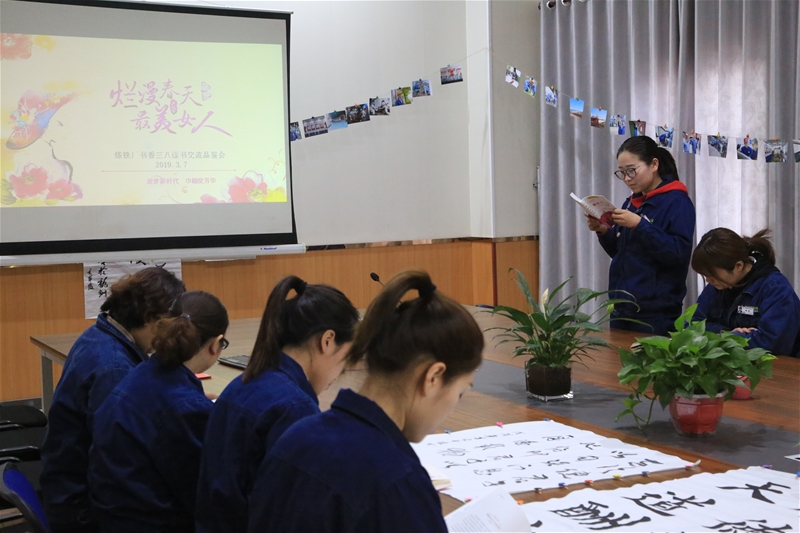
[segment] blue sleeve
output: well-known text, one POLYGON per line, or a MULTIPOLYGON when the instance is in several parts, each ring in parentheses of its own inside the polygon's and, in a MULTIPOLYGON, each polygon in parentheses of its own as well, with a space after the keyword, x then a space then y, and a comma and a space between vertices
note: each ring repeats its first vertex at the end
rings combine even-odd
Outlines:
POLYGON ((800 330, 800 307, 797 302, 798 298, 789 284, 777 283, 769 283, 763 289, 763 294, 758 309, 760 316, 758 323, 757 330, 749 334, 741 334, 750 340, 748 347, 753 348, 763 348, 775 355, 792 355, 794 344, 800 330))
POLYGON ((598 238, 600 243, 602 247, 609 256, 613 258, 617 253, 617 236, 618 226, 614 225, 613 227, 608 229, 602 236, 598 234, 598 238))
POLYGON ((651 221, 643 216, 641 220, 631 234, 633 238, 637 239, 651 256, 659 262, 665 264, 688 265, 691 257, 692 243, 696 220, 694 207, 690 199, 682 193, 669 193, 683 196, 680 201, 672 202, 657 214, 657 218, 651 221))
POLYGON ((205 398, 199 398, 178 406, 170 413, 162 419, 158 434, 158 450, 153 451, 152 456, 156 468, 175 497, 192 516, 195 512, 195 506, 203 439, 205 434, 208 420, 213 403, 205 398))
POLYGON ((712 301, 717 294, 717 290, 711 285, 706 285, 706 286, 700 295, 697 302, 698 307, 693 318, 694 321, 706 320, 706 330, 716 333, 720 333, 722 330, 726 329, 724 325, 714 320, 718 317, 710 317, 712 301))

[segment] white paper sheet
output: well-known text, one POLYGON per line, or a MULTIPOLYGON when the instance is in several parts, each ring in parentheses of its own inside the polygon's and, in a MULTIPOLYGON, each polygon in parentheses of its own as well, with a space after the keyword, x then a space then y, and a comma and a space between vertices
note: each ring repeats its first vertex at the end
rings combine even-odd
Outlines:
POLYGON ((507 493, 496 490, 468 503, 445 517, 446 522, 449 533, 479 533, 494 532, 521 533, 530 531, 530 526, 524 512, 516 501, 507 493))
POLYGON ((638 531, 671 531, 731 533, 787 533, 800 531, 800 478, 794 475, 756 467, 717 474, 701 473, 688 478, 603 491, 588 488, 570 493, 563 498, 526 504, 522 507, 534 532, 638 531))
POLYGON ((89 319, 96 318, 100 312, 100 307, 110 293, 109 289, 111 285, 126 275, 132 274, 142 269, 155 266, 163 268, 171 272, 181 280, 182 275, 181 260, 148 260, 146 261, 134 261, 112 262, 84 263, 83 268, 83 279, 85 302, 85 318, 89 319))
POLYGON ((688 463, 678 457, 636 446, 551 421, 537 421, 482 428, 442 434, 431 435, 413 446, 422 463, 436 468, 450 478, 453 487, 441 491, 464 502, 467 498, 477 498, 496 487, 511 493, 558 487, 560 483, 572 484, 613 478, 616 473, 622 476, 675 469, 685 468, 688 463))

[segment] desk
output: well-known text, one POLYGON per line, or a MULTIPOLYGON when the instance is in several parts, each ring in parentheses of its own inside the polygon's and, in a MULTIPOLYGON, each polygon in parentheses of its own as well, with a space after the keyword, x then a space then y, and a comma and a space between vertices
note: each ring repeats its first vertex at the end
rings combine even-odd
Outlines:
MULTIPOLYGON (((715 473, 737 468, 732 464, 687 450, 664 445, 639 437, 563 416, 555 415, 529 405, 509 401, 475 391, 469 391, 441 427, 454 431, 492 425, 499 420, 509 423, 539 420, 548 417, 556 421, 605 436, 679 456, 689 461, 703 460, 700 466, 692 471, 673 471, 652 474, 648 477, 632 476, 621 479, 595 482, 593 488, 601 490, 684 477, 701 471, 715 473)), ((800 379, 800 359, 781 357, 774 362, 774 379, 761 382, 754 401, 726 403, 724 415, 800 432, 800 391, 797 384, 800 379)), ((31 341, 39 348, 42 361, 43 401, 46 411, 52 400, 52 361, 63 364, 72 345, 81 333, 30 337, 31 341)), ((588 369, 576 364, 573 370, 575 380, 614 390, 625 391, 615 376, 621 367, 616 349, 603 349, 594 354, 594 362, 588 361, 588 369)), ((225 354, 249 354, 254 344, 260 319, 240 319, 231 321, 226 337, 231 343, 225 354)), ((329 389, 320 395, 320 408, 328 409, 340 388, 358 389, 365 376, 365 371, 357 369, 344 372, 329 389)), ((232 379, 239 375, 239 370, 217 364, 208 371, 212 378, 202 382, 207 392, 219 394, 232 379)), ((509 346, 495 347, 491 332, 486 334, 487 345, 484 355, 487 360, 522 368, 524 361, 511 358, 509 346)), ((580 490, 583 486, 572 486, 567 489, 552 489, 536 493, 524 493, 515 497, 527 501, 539 501, 563 495, 572 490, 580 490)), ((630 346, 635 334, 620 331, 605 331, 602 336, 613 346, 630 346)), ((503 319, 477 308, 469 308, 483 330, 502 323, 503 319)), ((442 494, 443 509, 448 513, 462 504, 442 494)))

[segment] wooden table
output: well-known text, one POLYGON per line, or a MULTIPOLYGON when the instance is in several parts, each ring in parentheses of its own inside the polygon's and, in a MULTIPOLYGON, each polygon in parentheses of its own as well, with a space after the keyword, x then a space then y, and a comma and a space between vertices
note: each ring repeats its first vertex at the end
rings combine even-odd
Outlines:
MULTIPOLYGON (((509 423, 540 420, 546 417, 565 424, 619 440, 681 457, 689 461, 703 460, 699 466, 691 471, 684 470, 654 473, 647 477, 629 476, 619 480, 598 481, 592 487, 596 489, 604 490, 683 477, 699 472, 719 473, 737 467, 731 464, 684 450, 679 450, 637 437, 572 419, 551 414, 532 407, 507 401, 474 391, 469 391, 441 427, 454 431, 492 425, 499 420, 509 423)), ((753 401, 727 403, 725 415, 795 431, 800 431, 800 389, 800 360, 782 357, 773 362, 774 379, 761 382, 753 401)), ((52 361, 63 364, 72 345, 81 333, 30 337, 31 341, 40 349, 43 381, 43 402, 46 411, 52 400, 52 361)), ((588 369, 576 364, 573 369, 576 380, 615 390, 628 390, 619 385, 616 375, 621 366, 616 348, 597 351, 594 362, 588 361, 588 369)), ((231 342, 224 355, 250 354, 261 319, 232 320, 226 336, 231 342)), ((320 405, 323 410, 328 409, 340 388, 352 388, 358 390, 366 374, 362 368, 344 372, 329 389, 320 395, 320 405)), ((217 363, 208 373, 213 377, 202 382, 206 391, 219 394, 241 371, 217 363)), ((525 361, 511 358, 507 345, 496 348, 489 331, 484 357, 488 360, 521 367, 525 361)), ((540 501, 562 496, 584 487, 576 484, 566 489, 555 489, 519 494, 514 497, 526 501, 540 501)), ((635 334, 619 331, 607 331, 602 335, 614 346, 630 346, 635 334)), ((470 308, 482 329, 501 324, 503 319, 477 308, 470 308)), ((448 496, 442 495, 443 509, 448 513, 463 504, 448 496)))

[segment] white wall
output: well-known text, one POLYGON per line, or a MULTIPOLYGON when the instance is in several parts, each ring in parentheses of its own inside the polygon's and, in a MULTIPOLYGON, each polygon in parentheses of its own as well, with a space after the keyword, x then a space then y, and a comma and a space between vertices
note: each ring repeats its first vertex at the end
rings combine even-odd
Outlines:
POLYGON ((526 73, 538 68, 538 20, 534 2, 473 0, 379 1, 351 1, 190 0, 179 2, 203 6, 291 11, 291 121, 298 121, 366 101, 373 96, 389 96, 390 89, 410 85, 413 79, 430 78, 433 83, 433 97, 416 99, 412 105, 392 109, 390 117, 373 117, 369 123, 351 125, 348 129, 292 143, 294 202, 299 241, 309 245, 421 239, 531 235, 537 231, 535 197, 532 186, 538 155, 537 108, 521 90, 502 85, 505 65, 495 64, 488 50, 490 43, 526 73), (461 63, 466 82, 440 86, 439 67, 461 63), (506 35, 505 25, 513 24, 513 34, 506 35))

